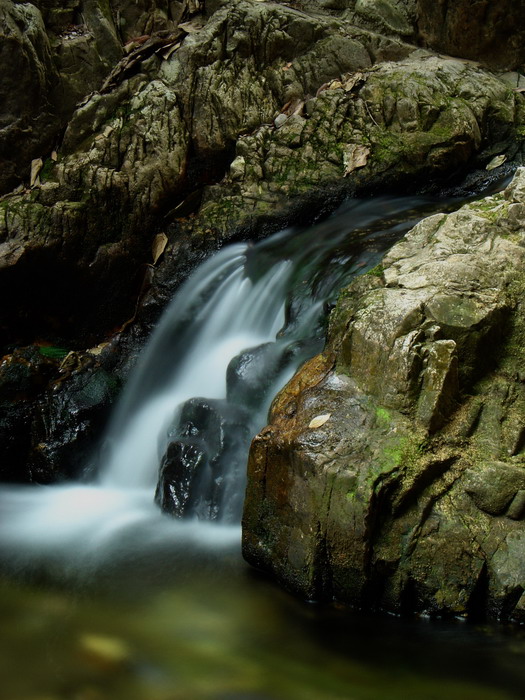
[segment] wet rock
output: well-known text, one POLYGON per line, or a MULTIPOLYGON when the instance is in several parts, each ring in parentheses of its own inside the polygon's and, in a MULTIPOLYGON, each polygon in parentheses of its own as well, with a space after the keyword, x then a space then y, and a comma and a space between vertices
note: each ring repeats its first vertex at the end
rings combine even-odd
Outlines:
POLYGON ((19 349, 3 359, 0 365, 0 410, 1 478, 5 481, 48 483, 86 474, 95 448, 119 387, 117 377, 102 368, 99 361, 90 354, 68 353, 59 349, 31 346, 19 349), (57 350, 53 358, 51 350, 57 350))
POLYGON ((199 488, 199 482, 208 476, 209 466, 205 450, 192 442, 173 441, 169 444, 160 466, 159 479, 155 495, 155 501, 163 511, 173 516, 180 517, 193 515, 193 510, 195 506, 195 495, 199 488))
POLYGON ((194 516, 204 519, 223 519, 234 522, 243 506, 238 492, 238 484, 243 481, 243 473, 245 469, 245 455, 252 433, 251 418, 247 410, 223 400, 209 400, 193 397, 182 406, 179 417, 168 433, 169 443, 161 464, 155 500, 164 511, 177 517, 194 516))
POLYGON ((31 428, 31 437, 32 449, 28 458, 27 467, 33 481, 41 483, 82 476, 92 476, 96 463, 96 447, 119 389, 118 379, 98 366, 91 358, 84 356, 79 365, 65 370, 70 374, 59 378, 39 401, 38 410, 34 413, 31 428))
POLYGON ((308 598, 327 598, 394 611, 523 619, 518 603, 525 587, 525 572, 522 565, 525 461, 521 429, 523 425, 523 390, 519 369, 523 361, 522 333, 525 326, 523 283, 525 229, 516 227, 508 208, 523 201, 524 170, 520 170, 505 192, 465 206, 454 214, 433 216, 421 222, 384 257, 382 278, 365 275, 343 292, 331 317, 328 346, 324 353, 305 365, 273 402, 269 425, 252 442, 243 526, 243 552, 248 561, 272 573, 286 586, 308 598))
POLYGON ((300 352, 300 346, 284 347, 275 343, 268 343, 245 351, 233 358, 228 366, 226 377, 227 387, 227 400, 233 404, 245 406, 251 409, 256 410, 267 404, 271 397, 271 391, 275 386, 279 377, 286 369, 291 360, 300 352))

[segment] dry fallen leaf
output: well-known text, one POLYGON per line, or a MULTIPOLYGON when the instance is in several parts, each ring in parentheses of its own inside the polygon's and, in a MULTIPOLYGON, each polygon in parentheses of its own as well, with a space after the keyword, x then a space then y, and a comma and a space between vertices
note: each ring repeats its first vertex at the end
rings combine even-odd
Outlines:
POLYGON ((331 417, 331 413, 327 413, 329 414, 324 414, 314 417, 310 422, 308 427, 312 429, 318 428, 325 424, 330 418, 331 417))
POLYGON ((97 356, 101 354, 104 349, 109 346, 109 342, 103 342, 98 345, 94 347, 87 350, 89 354, 97 356))
POLYGON ((40 158, 36 159, 31 161, 30 183, 30 187, 40 186, 39 174, 43 166, 43 160, 40 158))
POLYGON ((360 72, 356 72, 345 79, 342 85, 345 91, 349 92, 359 83, 364 82, 365 78, 364 74, 360 72))
POLYGON ((344 149, 343 154, 344 176, 346 176, 357 169, 363 167, 367 164, 368 156, 370 154, 370 150, 367 146, 356 144, 348 144, 344 149))
POLYGON ((498 167, 503 164, 506 160, 506 155, 499 155, 497 156, 496 156, 490 161, 486 167, 486 170, 489 171, 494 169, 498 167))
POLYGON ((195 19, 187 22, 182 23, 178 25, 179 28, 184 30, 187 34, 190 34, 198 32, 202 29, 203 25, 199 19, 195 19))
POLYGON ((163 253, 166 247, 168 241, 168 237, 164 233, 160 233, 155 236, 152 245, 152 249, 153 265, 155 265, 163 253))
POLYGON ((168 46, 168 48, 161 53, 162 57, 164 60, 168 60, 173 53, 181 46, 182 42, 178 41, 168 46))

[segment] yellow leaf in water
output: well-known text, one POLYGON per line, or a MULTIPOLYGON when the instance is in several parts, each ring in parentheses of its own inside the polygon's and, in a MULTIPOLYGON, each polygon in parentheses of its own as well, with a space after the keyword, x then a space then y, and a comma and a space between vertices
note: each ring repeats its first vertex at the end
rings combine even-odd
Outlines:
POLYGON ((152 249, 153 265, 155 265, 163 253, 166 247, 168 240, 167 236, 163 233, 158 233, 153 240, 152 249))
POLYGON ((331 413, 327 413, 329 414, 324 414, 314 417, 310 422, 308 427, 312 429, 318 428, 325 424, 330 418, 331 417, 331 413))
POLYGON ((107 667, 120 665, 130 659, 130 650, 126 643, 122 640, 117 638, 99 635, 89 634, 85 634, 80 638, 79 643, 80 648, 87 658, 97 665, 107 667))

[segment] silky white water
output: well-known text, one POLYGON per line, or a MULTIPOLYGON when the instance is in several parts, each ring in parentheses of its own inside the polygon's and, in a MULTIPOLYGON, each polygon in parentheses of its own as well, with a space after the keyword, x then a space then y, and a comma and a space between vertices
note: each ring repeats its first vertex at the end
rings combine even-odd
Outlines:
POLYGON ((159 463, 167 443, 167 429, 179 406, 193 396, 221 399, 226 396, 226 370, 231 358, 243 350, 274 340, 284 321, 284 298, 290 270, 289 262, 278 263, 254 284, 244 273, 246 245, 234 245, 222 251, 202 266, 181 289, 167 309, 122 397, 105 439, 107 461, 93 485, 76 484, 51 486, 4 487, 0 494, 1 531, 0 545, 17 552, 18 558, 52 555, 70 561, 101 559, 131 533, 137 546, 151 546, 170 537, 178 537, 193 545, 217 546, 238 543, 239 525, 220 525, 193 521, 177 521, 162 515, 153 499, 159 463))
POLYGON ((167 430, 178 406, 191 397, 222 398, 226 396, 226 370, 230 360, 244 349, 274 340, 284 321, 284 293, 290 267, 286 262, 278 264, 255 284, 244 275, 245 246, 235 245, 221 252, 203 266, 188 282, 167 309, 137 370, 136 376, 124 394, 107 439, 114 445, 101 476, 99 485, 120 488, 155 488, 159 461, 166 450, 167 430), (157 363, 165 365, 165 379, 156 394, 147 398, 152 375, 158 374, 157 363), (175 337, 181 319, 196 309, 195 316, 186 323, 191 326, 191 335, 184 326, 180 337, 175 337), (137 396, 142 403, 137 407, 137 396))
POLYGON ((193 397, 222 401, 227 396, 226 371, 232 359, 244 350, 265 347, 264 363, 260 373, 269 379, 257 406, 242 406, 243 399, 227 399, 240 402, 251 436, 264 425, 269 402, 301 361, 320 348, 319 319, 324 304, 334 297, 336 290, 355 275, 377 264, 387 246, 413 223, 393 221, 385 228, 375 225, 379 220, 414 206, 413 200, 381 200, 344 204, 338 215, 302 233, 287 230, 256 246, 231 245, 203 264, 184 284, 166 310, 121 397, 103 442, 104 460, 93 483, 50 486, 5 486, 0 489, 0 547, 7 560, 21 564, 35 560, 59 562, 75 570, 102 563, 124 549, 150 549, 169 541, 194 548, 237 547, 240 535, 238 524, 244 485, 242 473, 250 439, 242 441, 235 460, 226 457, 220 465, 221 473, 207 489, 220 483, 222 492, 214 508, 214 524, 193 518, 173 519, 162 514, 153 500, 159 467, 182 406, 193 397), (349 234, 357 224, 363 228, 355 240, 349 234))

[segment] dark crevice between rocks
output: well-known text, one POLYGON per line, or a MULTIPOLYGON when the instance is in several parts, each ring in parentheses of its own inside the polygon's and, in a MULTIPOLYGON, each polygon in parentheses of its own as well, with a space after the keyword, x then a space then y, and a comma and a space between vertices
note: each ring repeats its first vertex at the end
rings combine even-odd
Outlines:
POLYGON ((0 277, 0 295, 11 300, 4 310, 0 327, 0 347, 4 353, 16 347, 27 345, 37 340, 74 349, 83 349, 97 344, 125 319, 131 316, 142 283, 143 273, 136 258, 124 255, 109 257, 103 262, 87 266, 76 265, 69 259, 61 257, 60 252, 49 248, 29 251, 19 260, 16 266, 2 270, 0 277))
POLYGON ((394 498, 393 511, 393 515, 397 518, 402 516, 408 510, 415 505, 424 492, 428 489, 446 473, 457 461, 456 456, 447 459, 435 461, 428 464, 418 474, 408 489, 401 494, 398 498, 394 498))
POLYGON ((474 623, 480 623, 485 621, 489 602, 489 577, 487 564, 484 560, 476 580, 472 588, 466 607, 466 611, 467 619, 474 623))

